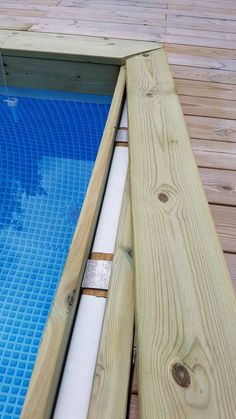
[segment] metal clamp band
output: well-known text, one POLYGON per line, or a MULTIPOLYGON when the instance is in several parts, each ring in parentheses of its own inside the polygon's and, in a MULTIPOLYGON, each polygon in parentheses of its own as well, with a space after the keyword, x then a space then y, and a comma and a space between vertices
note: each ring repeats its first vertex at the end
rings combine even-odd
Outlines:
POLYGON ((97 260, 93 260, 89 259, 87 263, 82 283, 82 287, 85 288, 93 288, 97 289, 108 290, 109 282, 111 271, 112 265, 112 261, 97 260))

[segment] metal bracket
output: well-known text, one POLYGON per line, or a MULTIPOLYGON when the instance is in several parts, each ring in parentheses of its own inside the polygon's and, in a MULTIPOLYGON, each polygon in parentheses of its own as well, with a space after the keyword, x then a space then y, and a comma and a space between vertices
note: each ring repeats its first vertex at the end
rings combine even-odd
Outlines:
POLYGON ((90 288, 97 289, 108 290, 109 282, 111 271, 112 265, 112 261, 97 260, 93 260, 89 259, 87 263, 82 283, 82 287, 85 288, 90 288))

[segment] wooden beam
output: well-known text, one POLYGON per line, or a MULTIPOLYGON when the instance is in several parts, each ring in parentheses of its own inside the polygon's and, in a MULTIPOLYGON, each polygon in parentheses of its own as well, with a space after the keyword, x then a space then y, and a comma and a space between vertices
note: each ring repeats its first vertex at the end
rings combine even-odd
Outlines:
POLYGON ((61 278, 53 305, 46 327, 40 347, 30 383, 21 415, 21 419, 45 419, 50 418, 57 389, 65 354, 79 296, 82 277, 91 246, 109 168, 113 150, 116 128, 118 125, 123 98, 125 85, 125 68, 121 67, 109 114, 91 179, 75 232, 64 270, 61 278))
POLYGON ((3 61, 7 86, 17 86, 40 89, 59 90, 70 92, 75 92, 102 95, 113 95, 114 89, 119 71, 119 67, 114 65, 107 65, 91 63, 56 60, 48 59, 11 56, 3 55, 3 61))
POLYGON ((93 37, 85 36, 49 33, 27 32, 4 30, 0 30, 0 44, 1 52, 8 55, 20 55, 34 57, 54 58, 54 59, 90 62, 96 63, 122 65, 125 63, 127 57, 131 56, 144 51, 158 48, 160 45, 153 42, 147 42, 119 39, 93 37))
POLYGON ((175 418, 179 417, 198 418, 234 418, 236 409, 236 339, 233 326, 236 320, 236 305, 232 284, 201 183, 181 109, 164 50, 159 50, 131 58, 127 62, 127 80, 129 124, 131 192, 134 250, 137 341, 139 388, 139 418, 175 418))
POLYGON ((133 278, 133 266, 131 250, 132 248, 130 206, 129 185, 127 180, 122 206, 112 270, 108 294, 108 300, 106 310, 95 374, 89 412, 88 419, 99 419, 122 418, 126 418, 129 385, 132 350, 134 326, 134 301, 133 278))

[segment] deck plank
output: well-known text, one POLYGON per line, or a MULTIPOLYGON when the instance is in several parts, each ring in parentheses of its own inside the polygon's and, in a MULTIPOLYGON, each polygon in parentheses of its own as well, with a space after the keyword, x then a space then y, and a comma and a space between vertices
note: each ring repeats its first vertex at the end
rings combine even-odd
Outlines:
POLYGON ((182 55, 186 55, 202 57, 211 58, 226 59, 235 60, 236 58, 236 50, 232 49, 217 48, 213 48, 201 46, 190 45, 186 45, 170 44, 166 43, 165 46, 167 53, 173 53, 182 55))
POLYGON ((219 99, 213 98, 200 97, 180 95, 180 99, 183 111, 185 115, 190 115, 212 117, 216 118, 229 119, 233 119, 236 114, 236 101, 232 100, 219 99))
POLYGON ((236 254, 225 253, 225 256, 228 268, 230 272, 232 278, 233 284, 235 290, 236 292, 236 254))
POLYGON ((165 28, 152 26, 130 24, 118 23, 103 21, 96 21, 96 22, 89 20, 85 21, 81 21, 70 19, 56 19, 48 18, 43 20, 38 19, 38 23, 34 24, 30 29, 30 31, 37 32, 55 33, 64 34, 69 34, 105 37, 113 37, 123 39, 139 39, 157 42, 162 41, 162 34, 165 28))
POLYGON ((214 6, 204 7, 198 8, 200 7, 193 4, 187 6, 183 4, 181 0, 178 4, 172 4, 168 3, 168 11, 167 11, 169 15, 174 15, 179 14, 187 16, 193 16, 205 18, 218 18, 225 19, 236 20, 236 13, 234 9, 229 8, 225 7, 224 9, 220 8, 215 8, 214 6))
POLYGON ((227 143, 216 141, 203 140, 195 139, 191 139, 191 141, 196 161, 199 167, 204 167, 222 169, 232 170, 236 170, 236 143, 227 143))
POLYGON ((231 120, 215 118, 203 117, 187 115, 185 118, 189 133, 192 138, 196 138, 206 140, 211 140, 225 142, 236 142, 236 120, 231 120))
POLYGON ((158 32, 160 26, 165 27, 166 25, 166 16, 164 11, 160 13, 153 13, 152 9, 145 10, 143 14, 144 9, 136 7, 134 14, 132 9, 124 6, 117 5, 115 9, 113 4, 113 7, 105 7, 101 8, 95 7, 81 7, 69 7, 65 8, 60 6, 51 8, 47 15, 48 18, 59 19, 74 19, 89 21, 87 20, 93 21, 115 23, 127 23, 132 25, 137 24, 141 27, 142 25, 153 26, 158 26, 158 32))
POLYGON ((205 168, 200 168, 199 170, 201 178, 203 183, 204 189, 207 195, 208 201, 210 203, 223 205, 236 206, 236 171, 224 170, 213 169, 205 168))
POLYGON ((193 67, 198 68, 205 68, 228 71, 236 71, 236 59, 231 59, 219 57, 207 57, 200 55, 191 55, 191 53, 186 54, 178 52, 178 53, 168 51, 168 63, 175 65, 181 65, 193 67))
POLYGON ((215 83, 221 83, 236 84, 236 73, 232 71, 228 71, 219 69, 206 69, 206 68, 186 66, 173 64, 171 67, 172 73, 175 78, 192 80, 196 80, 209 81, 215 83))
POLYGON ((132 109, 129 113, 130 153, 130 164, 135 271, 137 343, 139 386, 139 408, 141 417, 153 418, 158 411, 160 417, 178 417, 182 416, 204 418, 219 415, 233 419, 236 410, 235 375, 236 365, 235 360, 236 340, 232 338, 231 328, 236 318, 235 296, 207 203, 199 181, 198 169, 195 165, 188 137, 164 53, 161 49, 146 56, 137 56, 128 60, 127 66, 128 82, 128 100, 132 109), (186 379, 186 391, 178 385, 178 378, 172 369, 175 364, 179 365, 186 379))
POLYGON ((236 208, 234 207, 215 205, 210 205, 210 207, 216 227, 217 232, 223 249, 226 252, 236 253, 236 208))
POLYGON ((176 79, 175 77, 175 82, 178 94, 188 96, 203 97, 214 98, 235 101, 236 99, 236 84, 231 84, 215 83, 204 81, 198 80, 176 79))
POLYGON ((132 394, 131 397, 129 409, 129 412, 128 419, 138 419, 138 395, 134 394, 132 394))
MULTIPOLYGON (((206 29, 210 31, 229 32, 235 33, 236 31, 235 25, 235 21, 225 19, 221 19, 221 15, 217 18, 212 19, 212 17, 208 18, 203 18, 200 16, 194 17, 186 16, 182 16, 180 11, 180 14, 172 15, 167 15, 167 22, 168 26, 181 27, 192 29, 206 29)), ((221 3, 224 4, 226 3, 221 3)))

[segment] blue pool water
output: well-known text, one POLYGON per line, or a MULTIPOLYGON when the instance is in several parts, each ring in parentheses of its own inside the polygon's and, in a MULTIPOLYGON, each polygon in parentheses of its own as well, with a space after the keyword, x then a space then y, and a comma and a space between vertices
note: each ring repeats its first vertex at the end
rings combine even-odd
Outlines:
POLYGON ((8 419, 19 418, 29 383, 44 329, 66 259, 91 174, 110 106, 110 98, 87 95, 53 94, 49 92, 35 92, 37 97, 31 97, 33 92, 19 90, 18 103, 14 108, 8 107, 4 96, 0 95, 0 418, 8 419))

